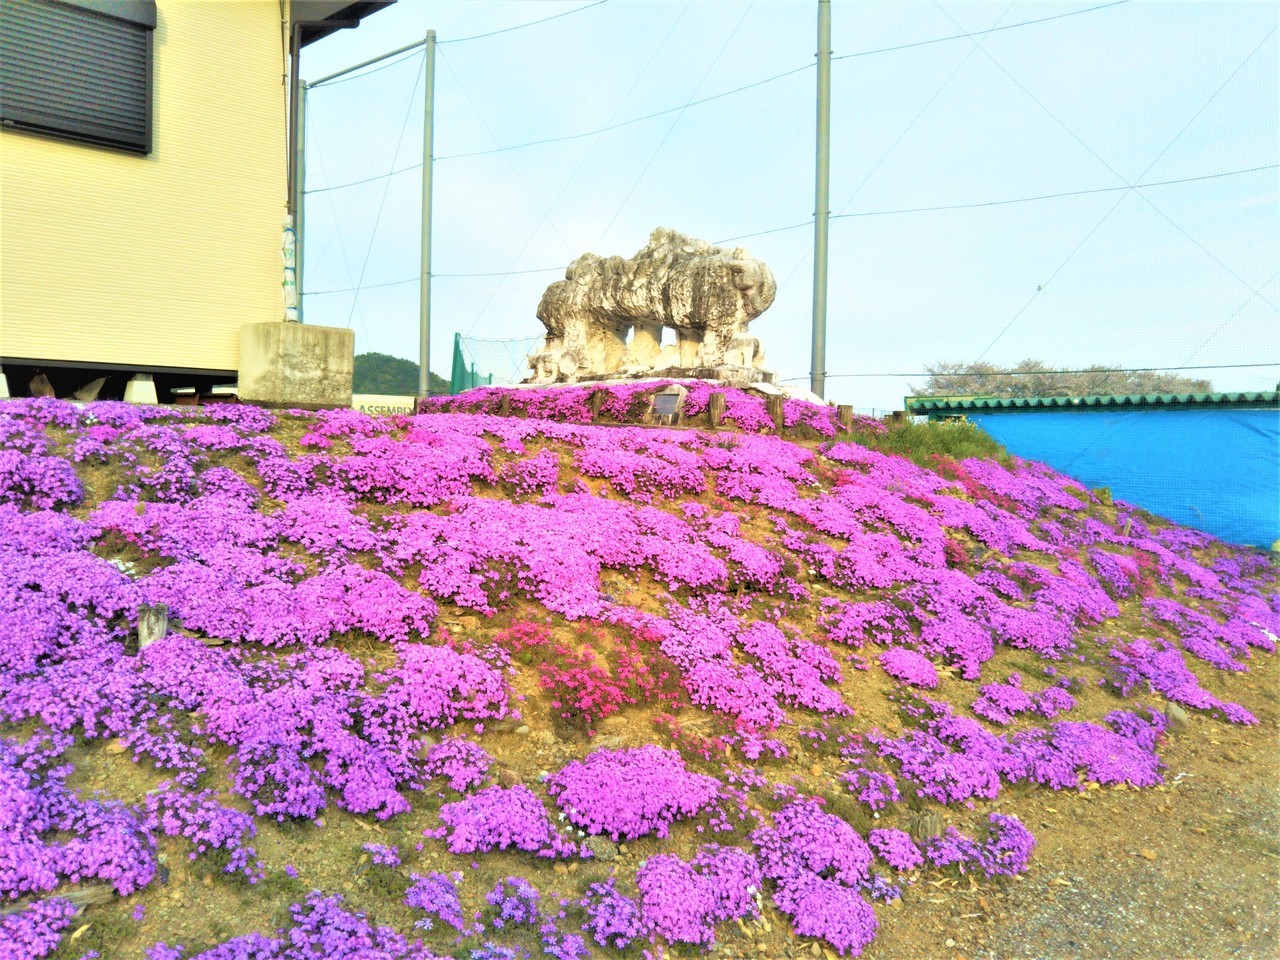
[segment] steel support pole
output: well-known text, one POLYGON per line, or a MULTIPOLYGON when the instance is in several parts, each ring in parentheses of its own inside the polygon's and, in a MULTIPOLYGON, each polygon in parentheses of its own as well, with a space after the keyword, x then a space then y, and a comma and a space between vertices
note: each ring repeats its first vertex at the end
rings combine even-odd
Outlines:
POLYGON ((359 26, 360 20, 346 20, 305 21, 299 20, 292 23, 289 40, 287 116, 287 169, 286 200, 289 205, 289 215, 296 215, 295 203, 297 187, 297 159, 298 143, 297 138, 300 80, 300 53, 305 29, 323 26, 326 30, 355 28, 359 26))
POLYGON ((830 75, 831 53, 831 0, 818 0, 817 104, 816 137, 814 268, 811 371, 811 391, 819 397, 825 398, 828 241, 830 160, 830 75))
POLYGON ((426 397, 430 395, 430 314, 431 292, 431 232, 432 210, 434 121, 434 86, 436 35, 434 30, 428 30, 425 45, 424 88, 425 94, 423 143, 421 234, 420 331, 420 357, 419 396, 426 397))
POLYGON ((324 76, 312 81, 310 86, 319 86, 368 66, 378 63, 382 61, 413 50, 424 45, 425 41, 415 41, 415 42, 368 59, 354 65, 324 76))
POLYGON ((306 160, 306 104, 309 87, 306 81, 299 80, 299 97, 296 116, 297 169, 296 170, 293 202, 295 237, 295 284, 298 322, 304 322, 303 272, 306 247, 304 235, 306 160))

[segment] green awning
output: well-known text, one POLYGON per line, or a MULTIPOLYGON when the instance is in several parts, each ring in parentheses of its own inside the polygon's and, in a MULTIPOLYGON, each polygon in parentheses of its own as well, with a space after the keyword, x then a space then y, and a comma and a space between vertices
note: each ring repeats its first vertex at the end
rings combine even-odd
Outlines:
POLYGON ((1128 409, 1200 409, 1212 407, 1280 408, 1280 392, 1274 391, 1247 392, 1145 394, 1066 397, 1004 398, 908 397, 904 399, 904 408, 909 415, 956 416, 971 413, 1001 413, 1033 410, 1042 411, 1050 410, 1073 411, 1128 409))

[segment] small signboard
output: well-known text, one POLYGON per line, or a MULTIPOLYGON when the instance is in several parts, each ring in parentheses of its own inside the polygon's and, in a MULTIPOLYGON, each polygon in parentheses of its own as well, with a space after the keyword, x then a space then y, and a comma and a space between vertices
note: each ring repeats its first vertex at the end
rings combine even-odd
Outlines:
POLYGON ((402 414, 411 415, 415 413, 416 398, 412 396, 386 395, 354 394, 352 398, 352 408, 367 414, 374 415, 402 414))
POLYGON ((686 391, 679 386, 668 388, 654 395, 652 400, 649 419, 653 424, 675 425, 679 423, 686 391))
POLYGON ((678 411, 680 396, 675 394, 657 394, 654 399, 654 415, 660 417, 674 417, 678 411))

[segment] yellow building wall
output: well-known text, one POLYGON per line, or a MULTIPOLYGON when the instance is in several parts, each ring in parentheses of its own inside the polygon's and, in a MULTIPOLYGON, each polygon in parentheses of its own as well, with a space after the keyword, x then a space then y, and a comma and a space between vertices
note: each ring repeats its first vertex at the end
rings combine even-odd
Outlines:
POLYGON ((0 357, 219 370, 237 370, 241 324, 282 319, 280 239, 286 200, 286 113, 283 77, 286 66, 278 0, 159 0, 153 52, 153 150, 147 157, 7 130, 0 131, 0 357))

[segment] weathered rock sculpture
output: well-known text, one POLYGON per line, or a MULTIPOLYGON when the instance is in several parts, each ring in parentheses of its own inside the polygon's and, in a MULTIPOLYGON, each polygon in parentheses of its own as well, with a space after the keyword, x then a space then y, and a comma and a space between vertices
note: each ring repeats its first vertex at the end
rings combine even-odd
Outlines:
POLYGON ((777 286, 769 267, 740 248, 729 250, 660 227, 652 232, 648 244, 630 259, 583 254, 569 265, 565 279, 549 285, 536 312, 547 331, 545 346, 530 358, 531 382, 541 383, 659 375, 699 375, 750 381, 772 381, 772 375, 763 370, 763 350, 758 339, 748 335, 748 324, 772 304, 777 286), (662 346, 663 328, 673 329, 676 343, 662 346))

